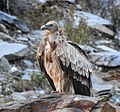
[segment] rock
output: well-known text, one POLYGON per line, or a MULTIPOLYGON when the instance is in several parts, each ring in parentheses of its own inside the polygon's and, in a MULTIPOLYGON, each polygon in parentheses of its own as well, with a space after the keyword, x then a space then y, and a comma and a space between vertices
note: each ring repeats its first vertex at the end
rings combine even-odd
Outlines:
POLYGON ((107 76, 103 77, 103 80, 108 81, 115 80, 119 82, 120 82, 120 69, 119 68, 117 69, 109 70, 106 75, 107 76))
MULTIPOLYGON (((3 72, 8 72, 10 69, 10 65, 8 61, 5 57, 0 57, 0 73, 3 72)), ((1 52, 1 51, 0 50, 0 52, 1 52)))
POLYGON ((48 0, 35 0, 36 3, 44 5, 48 0))
POLYGON ((88 53, 94 52, 95 50, 95 49, 89 46, 85 46, 87 45, 83 46, 85 45, 79 45, 80 47, 81 48, 87 52, 88 53))
POLYGON ((78 4, 76 4, 76 10, 77 10, 81 11, 82 9, 82 7, 78 4))
POLYGON ((63 1, 71 3, 75 3, 75 0, 61 0, 63 1))
POLYGON ((114 87, 112 91, 114 92, 110 93, 113 95, 110 97, 110 102, 117 106, 120 106, 120 89, 118 87, 114 87))
POLYGON ((0 82, 4 80, 5 79, 4 75, 1 75, 0 73, 0 82))
POLYGON ((110 25, 111 27, 112 23, 108 20, 104 19, 96 15, 82 11, 75 11, 74 14, 75 25, 79 25, 79 22, 81 18, 84 18, 85 19, 88 26, 93 26, 97 24, 104 25, 108 25, 109 26, 110 25))
POLYGON ((115 39, 119 41, 120 44, 120 31, 116 36, 115 34, 115 39))
POLYGON ((0 39, 1 39, 5 41, 14 40, 12 37, 4 33, 0 32, 0 39))
POLYGON ((58 95, 52 94, 54 95, 47 95, 41 98, 34 100, 30 100, 22 101, 9 105, 5 104, 4 106, 0 106, 0 112, 7 112, 5 111, 12 112, 18 112, 18 109, 21 112, 21 111, 28 112, 43 112, 47 111, 50 112, 81 112, 87 112, 91 111, 92 112, 116 112, 116 110, 109 102, 105 101, 98 100, 97 98, 84 96, 78 95, 58 95))
POLYGON ((102 25, 97 23, 98 24, 93 25, 92 27, 100 31, 101 32, 102 32, 113 37, 115 34, 115 32, 102 25))
POLYGON ((107 44, 111 44, 113 42, 110 40, 99 40, 95 42, 96 45, 100 45, 105 44, 106 45, 107 44))
POLYGON ((3 24, 0 23, 0 32, 2 32, 6 34, 9 34, 8 30, 6 28, 3 24))
POLYGON ((25 92, 20 92, 22 93, 16 92, 12 93, 12 95, 11 96, 13 100, 18 101, 30 99, 33 100, 31 99, 39 98, 37 97, 41 94, 35 91, 27 91, 25 92))
POLYGON ((34 77, 34 75, 40 74, 42 73, 38 70, 32 69, 27 69, 23 72, 24 74, 22 77, 22 79, 31 81, 31 77, 34 77))
POLYGON ((92 95, 95 96, 99 96, 110 95, 110 92, 114 85, 118 83, 113 81, 107 82, 102 79, 102 76, 103 78, 105 74, 98 72, 96 72, 92 74, 92 95))
POLYGON ((14 43, 0 43, 0 58, 4 56, 9 60, 13 60, 12 59, 16 57, 14 56, 21 57, 26 55, 26 52, 27 54, 29 50, 28 49, 27 45, 20 44, 14 43))
POLYGON ((116 5, 120 5, 120 0, 116 0, 116 5))
POLYGON ((120 52, 101 52, 95 53, 93 52, 88 55, 91 57, 91 61, 96 64, 102 66, 111 67, 115 67, 120 66, 120 52))
POLYGON ((13 100, 17 101, 16 100, 18 101, 25 100, 28 99, 23 95, 19 93, 15 92, 17 93, 12 93, 12 95, 11 95, 13 100))
POLYGON ((104 45, 99 45, 95 47, 102 50, 102 51, 115 52, 120 52, 118 51, 113 49, 104 45))
POLYGON ((0 22, 1 22, 5 25, 9 26, 10 25, 12 27, 14 27, 20 30, 24 33, 29 33, 30 31, 30 29, 23 23, 15 17, 1 11, 0 12, 0 22))
POLYGON ((26 73, 26 75, 25 73, 22 77, 23 80, 27 80, 31 81, 31 76, 30 75, 26 73))
POLYGON ((22 75, 22 71, 18 70, 16 67, 12 67, 9 72, 10 73, 15 76, 21 76, 22 75))
POLYGON ((29 42, 28 38, 22 37, 18 37, 17 39, 18 41, 29 42))
POLYGON ((23 60, 23 62, 25 65, 26 66, 28 67, 26 68, 33 68, 33 63, 29 60, 23 60))
POLYGON ((36 93, 41 94, 45 94, 45 90, 44 90, 40 88, 40 89, 35 90, 36 93))
POLYGON ((92 89, 93 95, 96 96, 109 95, 110 95, 110 90, 112 89, 113 85, 112 85, 108 84, 110 85, 104 84, 104 87, 102 83, 101 85, 99 84, 95 84, 92 89))
POLYGON ((29 74, 30 76, 36 74, 40 74, 41 73, 40 70, 34 69, 26 69, 24 72, 24 74, 29 74))

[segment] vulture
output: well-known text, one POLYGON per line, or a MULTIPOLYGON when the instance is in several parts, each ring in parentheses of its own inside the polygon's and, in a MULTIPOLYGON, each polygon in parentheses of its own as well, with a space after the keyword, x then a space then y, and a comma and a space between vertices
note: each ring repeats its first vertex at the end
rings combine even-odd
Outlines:
POLYGON ((41 70, 45 75, 53 89, 55 91, 59 93, 74 94, 78 94, 88 96, 90 96, 90 92, 92 84, 91 83, 91 65, 85 52, 81 49, 79 45, 73 42, 69 41, 66 40, 64 35, 63 34, 61 29, 56 21, 50 21, 44 25, 41 26, 41 30, 44 30, 45 34, 42 38, 42 39, 39 45, 38 44, 37 54, 37 58, 41 70))

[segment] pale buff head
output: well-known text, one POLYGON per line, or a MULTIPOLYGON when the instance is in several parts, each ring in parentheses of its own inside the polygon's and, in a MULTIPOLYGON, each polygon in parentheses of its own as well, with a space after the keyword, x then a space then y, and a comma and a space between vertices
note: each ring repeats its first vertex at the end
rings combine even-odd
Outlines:
POLYGON ((50 21, 48 22, 44 25, 41 26, 41 30, 47 30, 51 32, 52 33, 57 33, 55 32, 59 31, 59 26, 57 22, 55 21, 50 21))

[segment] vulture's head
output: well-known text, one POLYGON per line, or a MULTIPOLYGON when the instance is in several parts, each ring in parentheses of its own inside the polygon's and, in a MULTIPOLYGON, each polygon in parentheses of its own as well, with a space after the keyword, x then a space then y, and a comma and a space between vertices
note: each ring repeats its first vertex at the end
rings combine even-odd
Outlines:
POLYGON ((59 29, 58 23, 55 21, 50 21, 46 23, 46 24, 41 26, 41 30, 47 30, 51 32, 52 33, 56 33, 59 29))

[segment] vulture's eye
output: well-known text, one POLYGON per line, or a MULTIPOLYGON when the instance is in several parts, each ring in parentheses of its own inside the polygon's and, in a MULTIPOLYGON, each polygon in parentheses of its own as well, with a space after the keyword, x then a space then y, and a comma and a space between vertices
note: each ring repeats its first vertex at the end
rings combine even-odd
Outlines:
POLYGON ((48 26, 53 26, 53 24, 51 24, 48 26))

